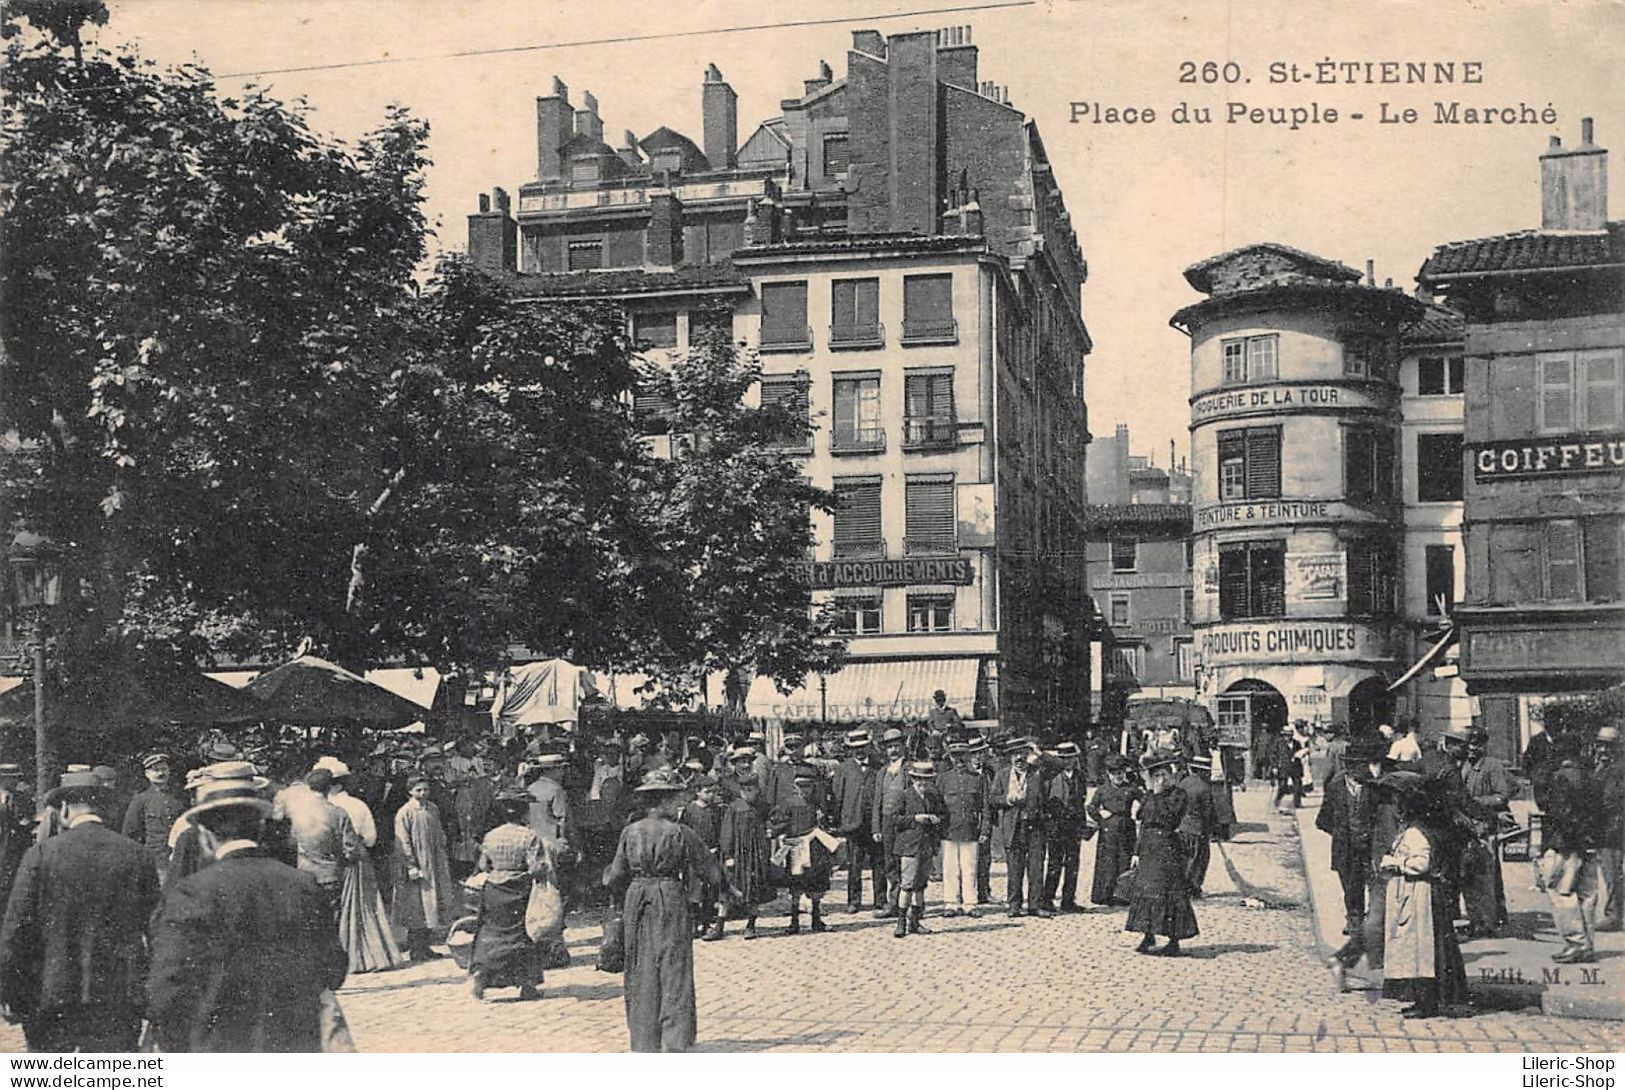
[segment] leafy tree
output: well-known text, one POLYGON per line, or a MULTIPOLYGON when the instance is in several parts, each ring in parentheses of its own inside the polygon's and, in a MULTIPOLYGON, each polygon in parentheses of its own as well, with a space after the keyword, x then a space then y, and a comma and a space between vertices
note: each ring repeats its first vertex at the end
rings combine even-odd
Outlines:
POLYGON ((723 672, 730 707, 743 707, 745 685, 752 674, 770 676, 785 693, 803 682, 808 673, 838 670, 845 645, 834 636, 828 611, 815 611, 800 566, 814 544, 810 516, 815 509, 832 510, 835 496, 805 480, 799 460, 786 450, 802 445, 810 432, 809 420, 778 405, 750 406, 745 399, 762 377, 756 357, 740 353, 724 336, 712 334, 675 359, 670 368, 647 368, 640 388, 664 404, 673 455, 657 464, 648 519, 656 526, 669 563, 682 581, 680 631, 664 631, 654 673, 674 689, 695 689, 710 673, 723 672))

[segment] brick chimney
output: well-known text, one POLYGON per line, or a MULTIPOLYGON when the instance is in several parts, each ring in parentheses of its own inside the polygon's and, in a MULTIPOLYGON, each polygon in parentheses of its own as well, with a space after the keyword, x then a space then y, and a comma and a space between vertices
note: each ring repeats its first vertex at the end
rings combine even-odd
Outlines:
POLYGON ((971 44, 971 26, 955 26, 939 31, 938 64, 942 82, 974 91, 978 90, 978 48, 971 44))
POLYGON ((1603 230, 1607 222, 1607 151, 1593 142, 1593 118, 1581 119, 1581 142, 1577 148, 1563 149, 1559 136, 1551 136, 1549 150, 1540 157, 1542 189, 1542 230, 1603 230))
POLYGON ((662 268, 672 268, 681 263, 683 256, 683 237, 682 204, 675 194, 667 190, 655 190, 650 193, 650 216, 646 232, 645 256, 647 265, 662 268))
POLYGON ((827 62, 820 60, 820 72, 817 78, 803 81, 804 91, 803 97, 808 97, 828 87, 833 81, 833 71, 827 62))
POLYGON ((478 200, 479 211, 468 216, 468 257, 474 267, 489 273, 514 272, 517 262, 517 225, 511 213, 510 195, 503 189, 495 188, 490 195, 481 193, 478 200))
POLYGON ((707 66, 702 89, 702 109, 703 151, 712 169, 721 170, 733 168, 737 161, 737 94, 714 63, 707 66))
POLYGON ((938 57, 935 31, 896 34, 888 38, 889 190, 890 230, 922 235, 936 234, 943 193, 938 167, 940 159, 938 57))
POLYGON ((579 135, 585 135, 601 141, 603 136, 603 125, 598 112, 598 103, 594 95, 589 91, 584 93, 584 106, 575 112, 575 132, 579 135))
POLYGON ((886 40, 879 32, 871 30, 861 30, 852 32, 852 50, 883 59, 887 54, 886 40))
POLYGON ((536 97, 538 181, 553 181, 563 178, 561 150, 574 134, 573 111, 568 98, 568 87, 555 76, 551 95, 536 97))

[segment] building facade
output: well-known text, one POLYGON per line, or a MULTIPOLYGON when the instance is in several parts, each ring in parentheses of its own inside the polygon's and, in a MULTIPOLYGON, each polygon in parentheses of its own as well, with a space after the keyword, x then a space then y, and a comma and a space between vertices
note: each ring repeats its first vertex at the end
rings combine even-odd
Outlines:
POLYGON ((1625 228, 1625 223, 1607 221, 1607 151, 1595 145, 1591 120, 1584 120, 1580 145, 1565 149, 1556 136, 1541 159, 1541 229, 1441 245, 1422 266, 1419 282, 1464 314, 1465 599, 1454 608, 1461 639, 1460 671, 1498 752, 1518 754, 1543 701, 1550 695, 1596 690, 1625 680, 1625 608, 1621 558, 1625 503, 1625 228))
MULTIPOLYGON (((849 646, 849 664, 785 697, 764 677, 751 685, 746 711, 763 718, 814 723, 922 717, 940 688, 966 719, 997 720, 1012 729, 1080 729, 1090 713, 1086 565, 1062 544, 1081 540, 1086 498, 1084 360, 1090 346, 1079 303, 1085 264, 1036 126, 995 86, 979 79, 968 27, 922 34, 855 33, 843 79, 826 65, 739 145, 735 92, 713 65, 700 86, 703 138, 698 144, 668 127, 609 148, 593 95, 574 108, 562 83, 538 102, 538 178, 519 187, 517 209, 500 189, 469 220, 471 261, 514 282, 525 299, 610 299, 623 307, 651 357, 685 350, 704 321, 720 321, 763 365, 759 397, 807 412, 814 431, 801 455, 809 479, 840 497, 835 514, 815 516, 818 550, 805 569, 815 601, 831 603, 849 646)), ((658 406, 642 406, 658 448, 658 406)))
POLYGON ((1402 332, 1423 315, 1423 305, 1403 293, 1366 283, 1353 268, 1277 244, 1265 243, 1220 254, 1186 269, 1186 280, 1207 298, 1176 313, 1172 323, 1191 337, 1191 415, 1194 527, 1194 626, 1199 697, 1213 714, 1227 744, 1256 750, 1261 737, 1291 720, 1368 730, 1394 713, 1389 686, 1404 667, 1407 650, 1395 634, 1403 556, 1399 460, 1401 394, 1398 370, 1402 332))
POLYGON ((1111 722, 1127 703, 1138 699, 1195 698, 1192 563, 1191 478, 1183 463, 1165 470, 1151 464, 1151 456, 1131 454, 1129 428, 1119 423, 1113 436, 1094 439, 1090 450, 1087 554, 1090 586, 1097 610, 1110 632, 1109 651, 1103 654, 1102 721, 1111 722))

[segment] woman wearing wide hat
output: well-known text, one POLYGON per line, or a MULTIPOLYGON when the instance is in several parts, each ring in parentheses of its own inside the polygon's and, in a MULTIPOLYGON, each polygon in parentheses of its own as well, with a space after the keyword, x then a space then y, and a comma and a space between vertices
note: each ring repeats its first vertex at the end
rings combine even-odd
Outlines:
POLYGON ((1099 830, 1090 900, 1097 905, 1124 905, 1129 902, 1116 891, 1117 878, 1130 868, 1137 842, 1134 808, 1143 800, 1144 791, 1140 784, 1134 781, 1130 759, 1111 753, 1105 759, 1106 782, 1097 787, 1087 807, 1087 813, 1099 830))
POLYGON ((625 952, 624 993, 626 1015, 632 1051, 686 1051, 695 1043, 696 1023, 692 946, 694 935, 688 892, 690 878, 697 875, 714 882, 719 878, 714 860, 696 834, 676 820, 684 791, 680 777, 668 769, 652 769, 635 791, 647 802, 647 815, 623 829, 614 859, 602 877, 606 887, 626 882, 623 922, 625 952))
POLYGON ((1388 877, 1385 906, 1384 997, 1411 1001, 1400 1013, 1407 1018, 1426 1018, 1459 1011, 1468 998, 1465 968, 1454 928, 1455 900, 1444 868, 1449 857, 1443 849, 1447 835, 1440 827, 1436 802, 1423 775, 1404 770, 1386 773, 1378 782, 1378 788, 1391 794, 1397 802, 1401 827, 1386 855, 1380 859, 1380 872, 1388 877))
POLYGON ((534 883, 548 878, 552 868, 551 857, 540 836, 525 823, 532 797, 525 791, 506 791, 496 797, 495 807, 503 822, 486 834, 480 846, 478 868, 485 876, 479 899, 478 924, 473 943, 470 987, 475 1000, 483 1000, 487 987, 519 987, 521 1000, 536 999, 543 974, 541 951, 526 932, 526 914, 534 883))
POLYGON ((1144 937, 1136 949, 1140 953, 1174 956, 1181 954, 1180 941, 1196 936, 1199 932, 1189 893, 1186 857, 1178 833, 1188 803, 1184 792, 1177 786, 1179 754, 1164 750, 1153 750, 1140 759, 1148 784, 1148 793, 1141 807, 1137 854, 1137 872, 1125 930, 1141 932, 1144 937), (1156 935, 1167 936, 1167 945, 1154 949, 1156 935))

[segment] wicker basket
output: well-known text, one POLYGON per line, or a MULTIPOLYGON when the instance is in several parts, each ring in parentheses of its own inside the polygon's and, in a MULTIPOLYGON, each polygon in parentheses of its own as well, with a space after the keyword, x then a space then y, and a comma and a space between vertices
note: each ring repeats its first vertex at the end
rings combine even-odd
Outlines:
POLYGON ((449 951, 456 964, 464 971, 469 971, 472 966, 475 934, 478 927, 478 918, 473 916, 464 916, 455 921, 448 930, 446 942, 449 951))

